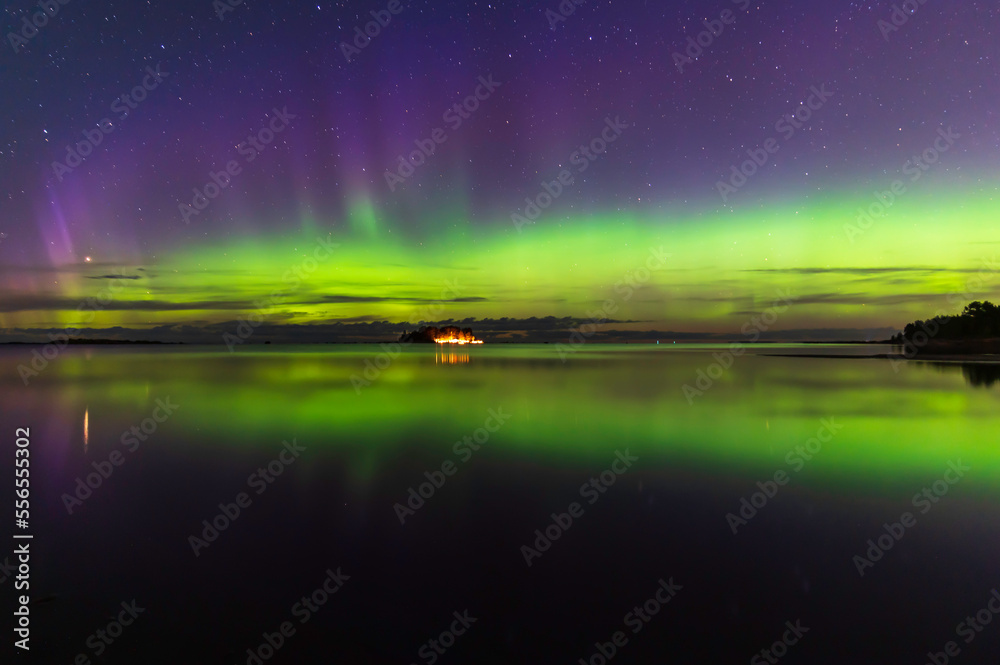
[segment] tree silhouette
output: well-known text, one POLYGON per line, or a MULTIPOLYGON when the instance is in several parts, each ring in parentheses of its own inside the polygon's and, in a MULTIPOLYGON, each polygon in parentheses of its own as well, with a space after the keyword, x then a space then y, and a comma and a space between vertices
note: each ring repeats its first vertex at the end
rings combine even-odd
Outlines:
POLYGON ((954 316, 939 316, 926 320, 919 320, 905 325, 903 332, 893 337, 891 341, 895 343, 913 342, 924 343, 929 339, 948 340, 963 340, 1000 338, 1000 308, 989 301, 974 301, 965 306, 961 314, 954 316))

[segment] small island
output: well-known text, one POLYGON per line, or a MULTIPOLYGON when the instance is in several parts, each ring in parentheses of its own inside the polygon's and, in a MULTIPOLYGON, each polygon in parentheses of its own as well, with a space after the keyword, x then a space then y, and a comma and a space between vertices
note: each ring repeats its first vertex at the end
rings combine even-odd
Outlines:
POLYGON ((415 331, 405 332, 400 336, 399 341, 403 343, 428 343, 465 345, 470 344, 483 344, 482 340, 477 339, 470 328, 463 329, 453 326, 446 326, 439 328, 432 326, 425 326, 415 331))

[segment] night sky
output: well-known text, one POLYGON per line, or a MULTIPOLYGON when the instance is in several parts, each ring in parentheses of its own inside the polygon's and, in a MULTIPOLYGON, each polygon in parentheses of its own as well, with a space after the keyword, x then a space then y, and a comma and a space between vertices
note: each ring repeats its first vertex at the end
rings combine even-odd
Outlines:
POLYGON ((383 334, 417 321, 489 320, 478 328, 563 334, 569 322, 605 318, 604 330, 738 334, 744 323, 789 291, 795 300, 773 327, 794 338, 822 334, 862 340, 942 310, 956 314, 967 300, 998 298, 1000 102, 1000 8, 979 0, 915 0, 894 14, 893 2, 692 1, 392 2, 307 3, 246 1, 234 7, 210 0, 67 2, 36 31, 22 20, 41 11, 35 2, 6 3, 0 66, 0 339, 35 339, 70 326, 99 337, 214 340, 243 316, 260 314, 270 335, 311 340, 345 332, 383 334), (354 43, 367 24, 374 37, 354 43), (859 209, 876 213, 858 223, 859 209))

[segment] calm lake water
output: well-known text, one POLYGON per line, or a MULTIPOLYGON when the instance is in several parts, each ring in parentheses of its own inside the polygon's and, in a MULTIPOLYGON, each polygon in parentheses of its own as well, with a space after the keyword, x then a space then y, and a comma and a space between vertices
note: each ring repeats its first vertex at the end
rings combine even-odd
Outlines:
MULTIPOLYGON (((4 486, 12 488, 15 428, 30 427, 33 662, 70 664, 81 654, 93 663, 604 663, 745 663, 769 648, 768 657, 791 663, 923 663, 953 640, 959 663, 1000 663, 1000 618, 987 608, 1000 581, 1000 390, 994 366, 777 356, 772 354, 875 354, 887 346, 759 346, 741 357, 726 358, 726 345, 585 345, 562 358, 556 345, 489 345, 445 351, 413 346, 390 358, 376 345, 296 347, 81 347, 64 350, 25 386, 16 367, 31 360, 31 346, 0 350, 4 486), (979 613, 978 630, 962 623, 979 613), (137 617, 121 608, 135 600, 137 617)), ((5 600, 14 596, 12 575, 0 571, 5 600)))

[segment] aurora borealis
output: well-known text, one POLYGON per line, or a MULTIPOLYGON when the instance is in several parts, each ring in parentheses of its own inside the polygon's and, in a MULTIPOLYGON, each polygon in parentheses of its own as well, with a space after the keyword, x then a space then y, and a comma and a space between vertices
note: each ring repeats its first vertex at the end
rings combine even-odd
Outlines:
POLYGON ((995 546, 1000 540, 1000 374, 995 305, 1000 302, 1000 5, 982 0, 437 0, 105 0, 12 0, 0 15, 0 417, 13 537, 0 555, 0 590, 18 591, 7 624, 39 663, 585 663, 866 663, 1000 663, 999 629, 980 617, 984 599, 998 597, 995 546), (957 626, 974 614, 985 635, 959 646, 957 626))
MULTIPOLYGON (((417 321, 476 321, 508 319, 501 329, 514 335, 557 334, 611 302, 615 309, 603 331, 737 335, 743 323, 789 289, 796 301, 774 328, 788 338, 878 339, 907 321, 999 296, 997 38, 1000 10, 983 2, 928 2, 895 17, 893 3, 693 2, 397 3, 272 4, 245 2, 219 15, 210 1, 67 3, 24 44, 6 38, 0 68, 4 91, 0 143, 0 341, 33 340, 73 325, 96 337, 209 341, 267 302, 268 338, 315 341, 346 325, 352 338, 381 337, 417 321), (373 20, 381 23, 364 47, 354 41, 373 20), (627 126, 613 139, 601 133, 618 117, 627 126), (102 297, 85 318, 79 307, 102 297), (666 257, 649 270, 649 256, 666 257)), ((16 32, 38 3, 8 4, 4 32, 16 32)))

